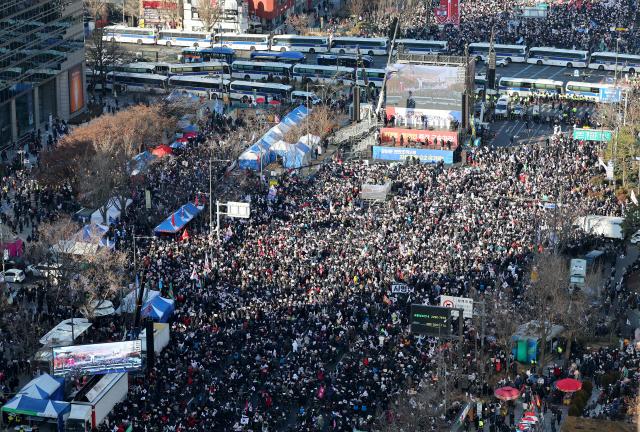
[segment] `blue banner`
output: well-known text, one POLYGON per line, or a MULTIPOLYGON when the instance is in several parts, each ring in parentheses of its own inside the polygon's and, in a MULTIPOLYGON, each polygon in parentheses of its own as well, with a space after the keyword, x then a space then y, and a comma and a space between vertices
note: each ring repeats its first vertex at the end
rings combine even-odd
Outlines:
POLYGON ((373 146, 373 159, 393 161, 402 161, 408 158, 415 158, 419 159, 421 163, 436 163, 442 161, 447 164, 453 164, 453 151, 445 150, 424 149, 400 147, 373 146))

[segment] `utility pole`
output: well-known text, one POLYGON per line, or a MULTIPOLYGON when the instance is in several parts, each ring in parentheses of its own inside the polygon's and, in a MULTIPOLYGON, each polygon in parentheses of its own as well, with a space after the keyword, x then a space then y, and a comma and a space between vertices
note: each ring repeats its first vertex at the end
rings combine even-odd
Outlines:
POLYGON ((487 68, 486 83, 486 87, 484 93, 484 100, 486 101, 487 96, 490 91, 492 96, 495 92, 496 68, 496 55, 494 46, 495 42, 495 28, 492 28, 488 57, 487 68))
POLYGON ((2 252, 2 266, 3 280, 4 282, 5 264, 4 242, 3 233, 4 230, 2 222, 0 220, 0 247, 2 247, 1 254, 2 252))

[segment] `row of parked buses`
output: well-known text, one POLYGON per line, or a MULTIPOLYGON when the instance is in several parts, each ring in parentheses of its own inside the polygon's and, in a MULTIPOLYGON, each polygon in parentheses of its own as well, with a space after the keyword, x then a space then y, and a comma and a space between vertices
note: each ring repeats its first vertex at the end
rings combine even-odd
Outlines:
POLYGON ((158 94, 165 94, 171 91, 182 91, 187 93, 212 99, 222 98, 226 95, 233 100, 242 102, 257 101, 261 99, 266 103, 273 101, 281 101, 303 102, 308 101, 312 104, 320 103, 319 99, 313 92, 295 91, 293 86, 287 84, 238 80, 230 80, 220 76, 202 76, 184 75, 169 76, 141 73, 108 72, 106 88, 110 90, 116 89, 121 92, 140 92, 158 94))
MULTIPOLYGON (((626 71, 632 73, 640 70, 640 55, 623 54, 612 52, 596 52, 592 53, 582 50, 561 49, 550 47, 534 47, 528 48, 523 45, 505 45, 495 44, 494 48, 496 55, 496 60, 503 60, 507 63, 524 63, 581 68, 588 67, 592 69, 626 71)), ((473 57, 478 61, 487 61, 490 48, 490 43, 471 43, 469 47, 469 55, 473 57)))
POLYGON ((594 83, 570 81, 565 84, 561 81, 546 79, 538 79, 507 77, 501 77, 498 84, 498 93, 510 96, 528 97, 538 95, 560 95, 601 103, 618 102, 620 98, 621 89, 611 84, 601 83, 594 83))
MULTIPOLYGON (((176 30, 161 30, 157 32, 153 29, 110 26, 105 28, 103 38, 110 41, 201 48, 219 47, 237 50, 315 53, 386 55, 391 45, 388 38, 338 37, 258 34, 217 34, 198 32, 187 32, 176 30)), ((584 50, 562 49, 550 47, 528 47, 524 45, 495 44, 496 59, 507 62, 525 62, 533 64, 573 67, 588 67, 601 70, 615 70, 633 72, 640 71, 640 55, 625 54, 610 52, 598 52, 590 53, 584 50)), ((397 39, 393 50, 411 54, 423 54, 446 53, 450 50, 447 41, 408 39, 397 39)), ((486 61, 490 48, 489 42, 469 43, 469 54, 477 60, 486 61)))

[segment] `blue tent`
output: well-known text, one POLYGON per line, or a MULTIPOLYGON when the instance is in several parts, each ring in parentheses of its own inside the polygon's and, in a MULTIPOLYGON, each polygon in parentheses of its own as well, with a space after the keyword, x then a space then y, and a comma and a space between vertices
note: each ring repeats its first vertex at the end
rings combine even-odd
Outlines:
POLYGON ((100 247, 106 247, 110 249, 113 249, 115 245, 115 241, 111 241, 105 236, 108 230, 107 226, 100 224, 95 224, 91 223, 84 226, 73 238, 76 242, 80 242, 93 244, 97 243, 100 247))
POLYGON ((64 422, 71 409, 71 403, 59 401, 54 401, 46 399, 39 399, 19 394, 7 402, 1 409, 2 412, 10 413, 38 418, 48 418, 57 419, 58 431, 64 431, 64 422))
POLYGON ((258 171, 262 165, 263 167, 269 163, 269 153, 262 153, 262 159, 260 153, 254 152, 248 150, 241 154, 238 160, 238 167, 241 169, 250 169, 258 171))
POLYGON ((174 310, 174 302, 173 300, 157 296, 145 304, 142 309, 142 317, 149 317, 158 322, 167 322, 169 318, 172 314, 174 310))
POLYGON ((176 233, 186 226, 194 217, 202 211, 203 207, 198 207, 192 203, 187 203, 174 212, 154 229, 154 233, 159 233, 172 234, 176 233))
POLYGON ((37 399, 41 399, 62 400, 64 396, 64 389, 63 387, 64 379, 60 378, 55 378, 46 373, 33 379, 22 388, 17 394, 26 396, 37 399))
POLYGON ((176 141, 169 145, 173 149, 181 149, 186 147, 186 144, 180 141, 176 141))
POLYGON ((301 150, 305 153, 309 153, 311 152, 311 148, 306 145, 306 144, 302 142, 299 142, 295 144, 297 148, 301 150))
POLYGON ((293 110, 284 117, 281 122, 290 127, 300 125, 304 119, 309 113, 309 110, 305 106, 301 105, 293 110))

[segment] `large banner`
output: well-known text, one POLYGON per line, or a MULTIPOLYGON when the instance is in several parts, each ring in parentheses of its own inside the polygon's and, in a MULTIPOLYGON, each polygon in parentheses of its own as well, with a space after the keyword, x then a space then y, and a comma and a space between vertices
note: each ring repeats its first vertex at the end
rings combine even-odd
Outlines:
POLYGON ((454 152, 447 150, 441 150, 423 149, 400 147, 395 147, 373 146, 373 158, 378 160, 397 161, 402 161, 408 158, 415 158, 419 159, 421 163, 437 163, 441 161, 447 164, 453 164, 454 152))
POLYGON ((457 121, 460 125, 462 115, 461 111, 425 109, 415 109, 389 106, 384 110, 388 121, 392 121, 396 127, 409 127, 421 129, 426 129, 430 128, 442 130, 450 130, 452 123, 457 121))
POLYGON ((140 340, 85 345, 53 347, 53 375, 62 376, 73 374, 93 375, 102 374, 124 372, 142 369, 141 344, 140 340))
POLYGON ((465 86, 465 76, 466 72, 464 67, 431 65, 407 63, 397 63, 389 68, 386 86, 386 106, 411 110, 434 110, 450 112, 453 117, 459 120, 461 116, 465 86))
POLYGON ((415 142, 446 146, 451 142, 451 149, 455 149, 458 145, 458 137, 457 132, 445 131, 392 128, 382 128, 380 131, 380 138, 383 143, 394 143, 394 145, 402 145, 410 141, 415 142))
POLYGON ((84 107, 84 90, 82 69, 82 65, 77 65, 68 71, 69 91, 69 99, 70 105, 69 112, 72 114, 80 110, 84 107))
POLYGON ((434 13, 436 21, 439 25, 450 24, 457 26, 459 26, 460 22, 459 0, 440 0, 439 7, 435 8, 434 13))

